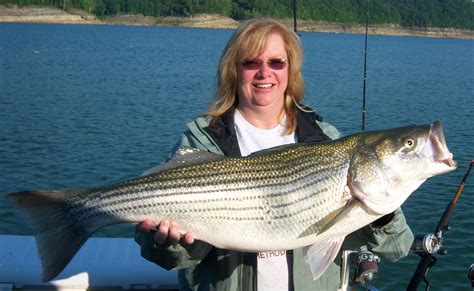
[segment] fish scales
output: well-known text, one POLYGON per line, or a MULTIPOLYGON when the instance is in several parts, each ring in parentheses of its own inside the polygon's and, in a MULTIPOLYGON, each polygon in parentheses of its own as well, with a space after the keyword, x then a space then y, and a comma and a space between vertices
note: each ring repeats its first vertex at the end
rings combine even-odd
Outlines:
MULTIPOLYGON (((278 170, 288 168, 282 160, 278 160, 259 157, 245 160, 246 167, 241 162, 238 166, 230 169, 252 169, 252 165, 271 165, 277 171, 268 171, 262 176, 256 178, 267 179, 268 183, 261 183, 259 195, 255 195, 255 190, 250 193, 238 193, 237 197, 222 199, 238 192, 239 188, 233 188, 225 192, 220 191, 216 192, 219 198, 209 198, 209 194, 215 184, 206 180, 203 186, 201 179, 196 179, 195 172, 201 173, 201 169, 194 171, 186 171, 188 177, 195 188, 202 186, 203 190, 191 190, 196 194, 191 196, 187 193, 179 193, 179 189, 164 186, 166 190, 150 192, 141 202, 146 204, 128 206, 134 200, 129 193, 134 190, 129 184, 133 185, 142 180, 151 180, 150 184, 156 183, 156 187, 147 187, 159 189, 170 180, 183 179, 182 171, 172 170, 157 177, 156 175, 140 179, 123 185, 126 190, 119 188, 102 194, 94 206, 102 211, 96 211, 92 214, 85 213, 86 217, 78 219, 80 223, 86 224, 92 219, 96 219, 102 216, 108 221, 110 214, 133 213, 127 219, 134 222, 138 213, 139 218, 159 213, 169 219, 180 220, 184 217, 191 217, 196 213, 196 218, 212 220, 287 220, 296 215, 300 215, 317 207, 320 203, 309 198, 316 197, 318 200, 321 195, 313 195, 319 191, 307 191, 306 195, 302 198, 295 194, 296 186, 302 189, 311 188, 317 184, 321 184, 321 179, 306 179, 309 173, 319 175, 319 171, 314 171, 315 162, 321 163, 315 159, 314 153, 306 151, 300 151, 301 159, 295 159, 295 155, 288 157, 299 164, 298 170, 286 175, 281 175, 278 170), (266 206, 247 206, 248 202, 255 203, 252 201, 266 199, 266 206), (243 206, 226 206, 222 203, 231 203, 235 205, 239 200, 243 206), (137 209, 149 210, 142 213, 132 211, 137 209), (185 200, 180 201, 175 197, 184 195, 185 200), (163 199, 166 192, 170 193, 168 199, 163 199), (314 205, 310 207, 304 206, 304 202, 314 205), (284 182, 274 182, 280 178, 284 182), (120 199, 120 195, 124 194, 125 198, 120 199), (170 204, 174 208, 169 212, 170 204), (197 201, 194 197, 200 197, 197 201), (311 182, 302 183, 308 180, 311 182), (177 202, 181 205, 177 207, 177 202), (100 201, 106 202, 101 204, 100 201)), ((237 177, 244 175, 243 181, 255 176, 253 170, 249 173, 245 170, 236 172, 229 170, 225 174, 231 176, 235 184, 239 184, 237 177)), ((210 165, 210 169, 220 169, 225 167, 210 165)), ((204 175, 216 175, 216 172, 204 175)), ((220 181, 220 183, 228 183, 226 181, 220 181)), ((260 167, 255 167, 258 172, 260 167)), ((92 196, 89 193, 86 197, 92 196)), ((288 222, 284 221, 282 225, 288 222)))
MULTIPOLYGON (((156 217, 158 212, 170 219, 175 219, 179 220, 196 215, 196 219, 208 219, 219 220, 216 223, 223 219, 239 220, 244 219, 248 221, 255 220, 262 220, 266 218, 271 220, 282 219, 290 219, 292 215, 296 214, 301 215, 307 211, 320 206, 318 199, 323 196, 317 195, 312 191, 306 191, 306 196, 296 195, 296 192, 287 191, 282 194, 275 194, 268 197, 265 206, 247 206, 256 203, 252 200, 265 199, 266 195, 255 195, 242 198, 237 197, 227 198, 233 192, 221 193, 218 194, 226 198, 205 198, 195 201, 188 200, 179 202, 181 207, 177 207, 176 201, 159 201, 160 194, 156 194, 148 199, 142 199, 143 204, 150 200, 149 204, 136 205, 132 207, 126 205, 127 201, 131 202, 134 198, 127 198, 121 203, 112 203, 119 208, 103 211, 106 207, 101 206, 101 212, 96 210, 93 214, 89 213, 85 213, 86 217, 83 219, 79 219, 79 222, 86 225, 91 219, 96 219, 101 216, 109 220, 109 214, 114 213, 118 215, 122 213, 127 213, 138 214, 135 212, 130 212, 131 209, 141 209, 146 213, 140 213, 140 215, 156 217), (307 207, 299 206, 305 202, 312 207, 307 207), (281 196, 281 199, 274 199, 276 196, 281 196), (284 210, 284 214, 278 213, 284 210), (287 205, 280 205, 285 202, 287 205)), ((307 184, 305 188, 304 184, 299 191, 307 189, 313 184, 307 184)), ((127 219, 133 221, 138 218, 132 216, 127 219)))
POLYGON ((399 207, 411 193, 429 177, 455 169, 455 163, 446 145, 440 122, 429 125, 411 126, 381 131, 359 133, 325 144, 303 144, 284 146, 260 152, 244 158, 224 157, 188 148, 178 150, 177 156, 150 175, 106 187, 87 190, 37 191, 12 193, 6 196, 27 213, 28 222, 35 234, 43 269, 43 280, 48 281, 60 273, 92 233, 106 225, 128 222, 139 222, 147 219, 176 221, 181 232, 192 231, 197 239, 203 240, 218 247, 242 251, 285 250, 307 246, 306 260, 309 264, 314 278, 318 278, 338 253, 345 236, 399 207))
MULTIPOLYGON (((255 178, 256 171, 252 170, 252 166, 256 166, 264 163, 245 163, 250 165, 247 170, 239 171, 243 167, 240 165, 234 168, 229 167, 226 171, 219 170, 215 171, 209 171, 202 175, 194 173, 201 173, 207 171, 205 168, 203 169, 197 167, 193 169, 185 168, 167 172, 161 175, 142 178, 125 184, 131 186, 123 193, 137 192, 133 187, 144 183, 148 184, 150 189, 158 189, 166 193, 165 190, 169 189, 171 193, 176 193, 176 188, 185 188, 186 191, 180 191, 184 196, 189 192, 193 192, 201 186, 206 187, 204 191, 210 191, 214 185, 223 186, 228 186, 244 184, 251 180, 253 185, 263 184, 264 186, 272 183, 277 184, 285 182, 285 177, 289 177, 296 181, 300 177, 305 177, 309 171, 315 171, 312 167, 315 163, 310 163, 311 160, 303 157, 299 167, 294 171, 289 174, 285 174, 285 170, 290 166, 284 162, 278 163, 282 169, 281 171, 266 171, 266 176, 255 178), (220 180, 215 182, 209 181, 209 177, 218 176, 220 180), (190 184, 192 188, 181 186, 184 184, 190 184), (183 172, 188 174, 188 177, 180 176, 183 172), (182 183, 176 184, 177 180, 182 181, 182 183), (300 170, 306 168, 306 172, 300 170)), ((109 193, 103 193, 100 198, 106 199, 110 196, 115 196, 117 193, 113 191, 109 193)), ((206 168, 213 170, 217 168, 212 165, 206 168)), ((273 160, 268 163, 269 167, 275 164, 273 160)))
MULTIPOLYGON (((156 191, 145 197, 142 201, 150 199, 158 199, 169 195, 173 203, 195 203, 203 199, 193 200, 187 199, 183 201, 177 201, 179 195, 185 198, 191 198, 190 194, 194 193, 196 197, 201 197, 217 191, 219 195, 222 194, 222 190, 211 189, 207 188, 203 190, 197 189, 192 191, 188 191, 176 193, 177 189, 169 189, 166 191, 156 191)), ((294 191, 296 191, 300 188, 305 188, 314 184, 320 184, 324 182, 323 179, 315 179, 306 183, 295 181, 295 188, 283 187, 275 189, 279 192, 273 192, 271 197, 276 198, 280 196, 287 195, 294 191)), ((129 194, 119 196, 125 196, 124 200, 119 197, 118 193, 113 193, 114 199, 106 199, 102 196, 95 206, 102 208, 108 206, 130 202, 134 199, 128 198, 129 194)), ((239 190, 241 188, 228 188, 226 197, 231 196, 230 199, 234 199, 242 197, 231 197, 232 193, 239 190)), ((256 187, 254 188, 256 189, 282 186, 277 184, 273 184, 256 187)), ((218 202, 229 200, 229 199, 220 197, 213 199, 218 202)), ((252 199, 261 199, 266 196, 263 195, 249 197, 252 199)), ((206 202, 214 201, 212 199, 207 199, 206 202)), ((123 191, 119 192, 123 194, 123 191)), ((328 177, 325 178, 327 181, 328 177)))
MULTIPOLYGON (((244 198, 238 197, 234 197, 234 201, 241 201, 245 205, 237 207, 225 207, 221 204, 226 200, 222 198, 215 198, 213 202, 205 197, 197 201, 189 200, 183 201, 181 207, 176 207, 176 200, 172 198, 168 203, 161 201, 155 201, 162 196, 158 193, 148 199, 142 199, 142 202, 153 201, 147 205, 125 206, 118 209, 106 209, 102 206, 97 205, 92 212, 85 212, 81 210, 85 217, 78 219, 78 223, 83 225, 99 223, 99 218, 103 219, 102 224, 109 224, 114 222, 110 219, 110 214, 116 214, 121 219, 125 219, 120 213, 128 213, 127 220, 134 221, 142 219, 141 217, 156 217, 158 212, 159 213, 169 219, 182 220, 188 218, 197 219, 204 224, 213 223, 218 223, 223 220, 244 221, 252 222, 253 221, 291 220, 293 215, 302 216, 307 212, 314 209, 321 204, 313 197, 320 197, 312 192, 307 191, 306 200, 314 198, 307 202, 311 207, 303 207, 296 203, 287 204, 289 207, 283 209, 284 213, 280 213, 282 208, 278 208, 282 202, 277 199, 268 199, 265 206, 252 207, 246 206, 250 203, 254 203, 253 200, 264 199, 266 195, 256 195, 252 194, 244 198), (138 208, 144 211, 140 213, 135 212, 138 208), (199 205, 193 208, 189 206, 197 203, 199 205), (96 219, 95 223, 90 222, 96 219), (271 204, 271 201, 276 201, 271 204), (241 213, 234 213, 237 211, 241 213)), ((284 199, 289 200, 296 199, 297 196, 292 189, 287 189, 284 199)), ((271 194, 270 198, 274 198, 284 194, 270 192, 276 190, 271 188, 266 191, 271 194)), ((122 203, 111 203, 112 205, 121 206, 128 201, 132 201, 134 198, 126 198, 122 203)), ((232 189, 231 192, 223 193, 218 193, 219 197, 227 197, 236 190, 232 189)), ((300 218, 294 223, 301 223, 308 220, 304 218, 300 218)), ((262 229, 267 229, 272 226, 265 224, 262 229)), ((311 188, 312 184, 307 182, 307 189, 311 188)), ((284 221, 276 224, 284 225, 288 223, 284 221)), ((319 213, 324 216, 325 212, 320 209, 319 213)), ((316 179, 309 179, 317 183, 321 183, 316 179)), ((200 226, 192 225, 189 227, 198 228, 200 226)), ((240 193, 239 196, 245 196, 245 193, 240 193)), ((301 203, 306 201, 299 198, 301 203)), ((117 191, 122 194, 125 191, 117 191)), ((188 198, 192 196, 184 195, 188 198)), ((302 227, 307 227, 307 225, 302 225, 302 227)), ((276 234, 283 235, 281 232, 276 234)))

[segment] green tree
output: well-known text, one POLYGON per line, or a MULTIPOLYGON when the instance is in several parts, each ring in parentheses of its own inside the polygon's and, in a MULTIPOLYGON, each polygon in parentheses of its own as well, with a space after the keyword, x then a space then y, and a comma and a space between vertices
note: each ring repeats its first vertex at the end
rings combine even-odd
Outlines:
MULTIPOLYGON (((348 23, 364 23, 367 6, 369 10, 369 22, 375 24, 382 23, 397 24, 409 27, 448 27, 469 29, 474 30, 474 2, 470 0, 298 0, 298 18, 308 20, 318 20, 348 23)), ((246 19, 257 16, 268 16, 276 18, 283 18, 292 17, 293 7, 293 0, 156 0, 0 0, 0 4, 33 5, 51 6, 62 9, 75 8, 82 9, 98 16, 121 14, 122 13, 141 14, 149 16, 164 16, 168 15, 183 16, 188 16, 199 13, 216 13, 231 17, 238 20, 246 19)))

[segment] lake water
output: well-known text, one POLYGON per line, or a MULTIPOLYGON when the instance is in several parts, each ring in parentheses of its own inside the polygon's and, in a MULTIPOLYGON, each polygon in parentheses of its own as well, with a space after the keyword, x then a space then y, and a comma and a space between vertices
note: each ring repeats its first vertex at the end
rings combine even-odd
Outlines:
MULTIPOLYGON (((214 87, 215 72, 220 54, 232 31, 203 29, 78 25, 0 24, 0 195, 22 190, 68 188, 99 186, 135 177, 163 160, 187 123, 206 108, 214 87)), ((431 179, 412 195, 403 206, 408 221, 414 233, 432 232, 445 208, 454 194, 474 154, 473 146, 474 122, 474 42, 467 40, 377 36, 369 36, 367 107, 367 129, 379 129, 440 120, 443 124, 448 145, 459 165, 457 170, 431 179)), ((360 131, 364 45, 364 35, 301 33, 305 55, 303 71, 306 83, 306 102, 345 134, 360 131)), ((429 274, 432 290, 470 290, 467 273, 470 264, 474 262, 474 178, 470 177, 459 201, 452 222, 452 230, 445 234, 445 246, 450 253, 440 258, 429 274)), ((397 290, 405 288, 418 263, 418 256, 412 254, 398 263, 383 262, 376 286, 384 290, 397 290)), ((31 234, 21 215, 4 199, 0 199, 0 233, 31 234)), ((96 235, 102 236, 132 236, 133 227, 109 227, 96 235)))

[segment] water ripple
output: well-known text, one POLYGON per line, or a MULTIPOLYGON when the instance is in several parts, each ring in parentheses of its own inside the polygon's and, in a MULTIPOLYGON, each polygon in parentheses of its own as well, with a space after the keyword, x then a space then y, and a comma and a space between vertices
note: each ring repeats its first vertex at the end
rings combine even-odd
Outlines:
MULTIPOLYGON (((0 44, 2 51, 0 62, 0 194, 30 189, 49 189, 99 186, 135 177, 164 160, 188 121, 205 110, 212 95, 218 58, 232 31, 226 30, 187 29, 150 27, 0 24, 0 44)), ((367 129, 378 129, 416 123, 423 124, 441 119, 449 146, 459 164, 457 171, 431 179, 412 195, 403 207, 408 221, 415 233, 432 232, 454 193, 470 160, 474 158, 472 147, 474 121, 472 117, 474 85, 472 41, 458 40, 371 36, 369 40, 367 101, 367 129)), ((347 135, 360 130, 364 40, 362 35, 302 33, 305 55, 303 71, 306 82, 306 102, 347 135)), ((473 263, 474 229, 472 224, 474 211, 472 176, 459 202, 452 221, 453 229, 446 233, 447 256, 441 258, 429 275, 435 287, 442 289, 454 288, 467 290, 466 272, 469 264, 473 263)), ((377 286, 384 286, 382 290, 399 290, 404 288, 416 266, 417 256, 412 255, 398 263, 383 262, 381 277, 377 286)), ((8 201, 0 199, 0 233, 30 234, 29 230, 21 217, 8 201)), ((133 229, 127 226, 105 228, 97 235, 110 236, 133 236, 133 229)))

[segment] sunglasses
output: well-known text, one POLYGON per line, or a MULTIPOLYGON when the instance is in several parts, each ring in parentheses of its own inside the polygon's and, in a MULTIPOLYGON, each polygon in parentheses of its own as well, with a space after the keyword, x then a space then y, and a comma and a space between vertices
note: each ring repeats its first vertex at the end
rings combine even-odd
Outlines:
POLYGON ((258 70, 263 63, 266 63, 269 67, 270 68, 274 70, 281 70, 285 68, 287 63, 287 60, 283 58, 274 58, 276 59, 271 59, 263 61, 261 60, 245 60, 241 62, 242 67, 247 70, 258 70))

